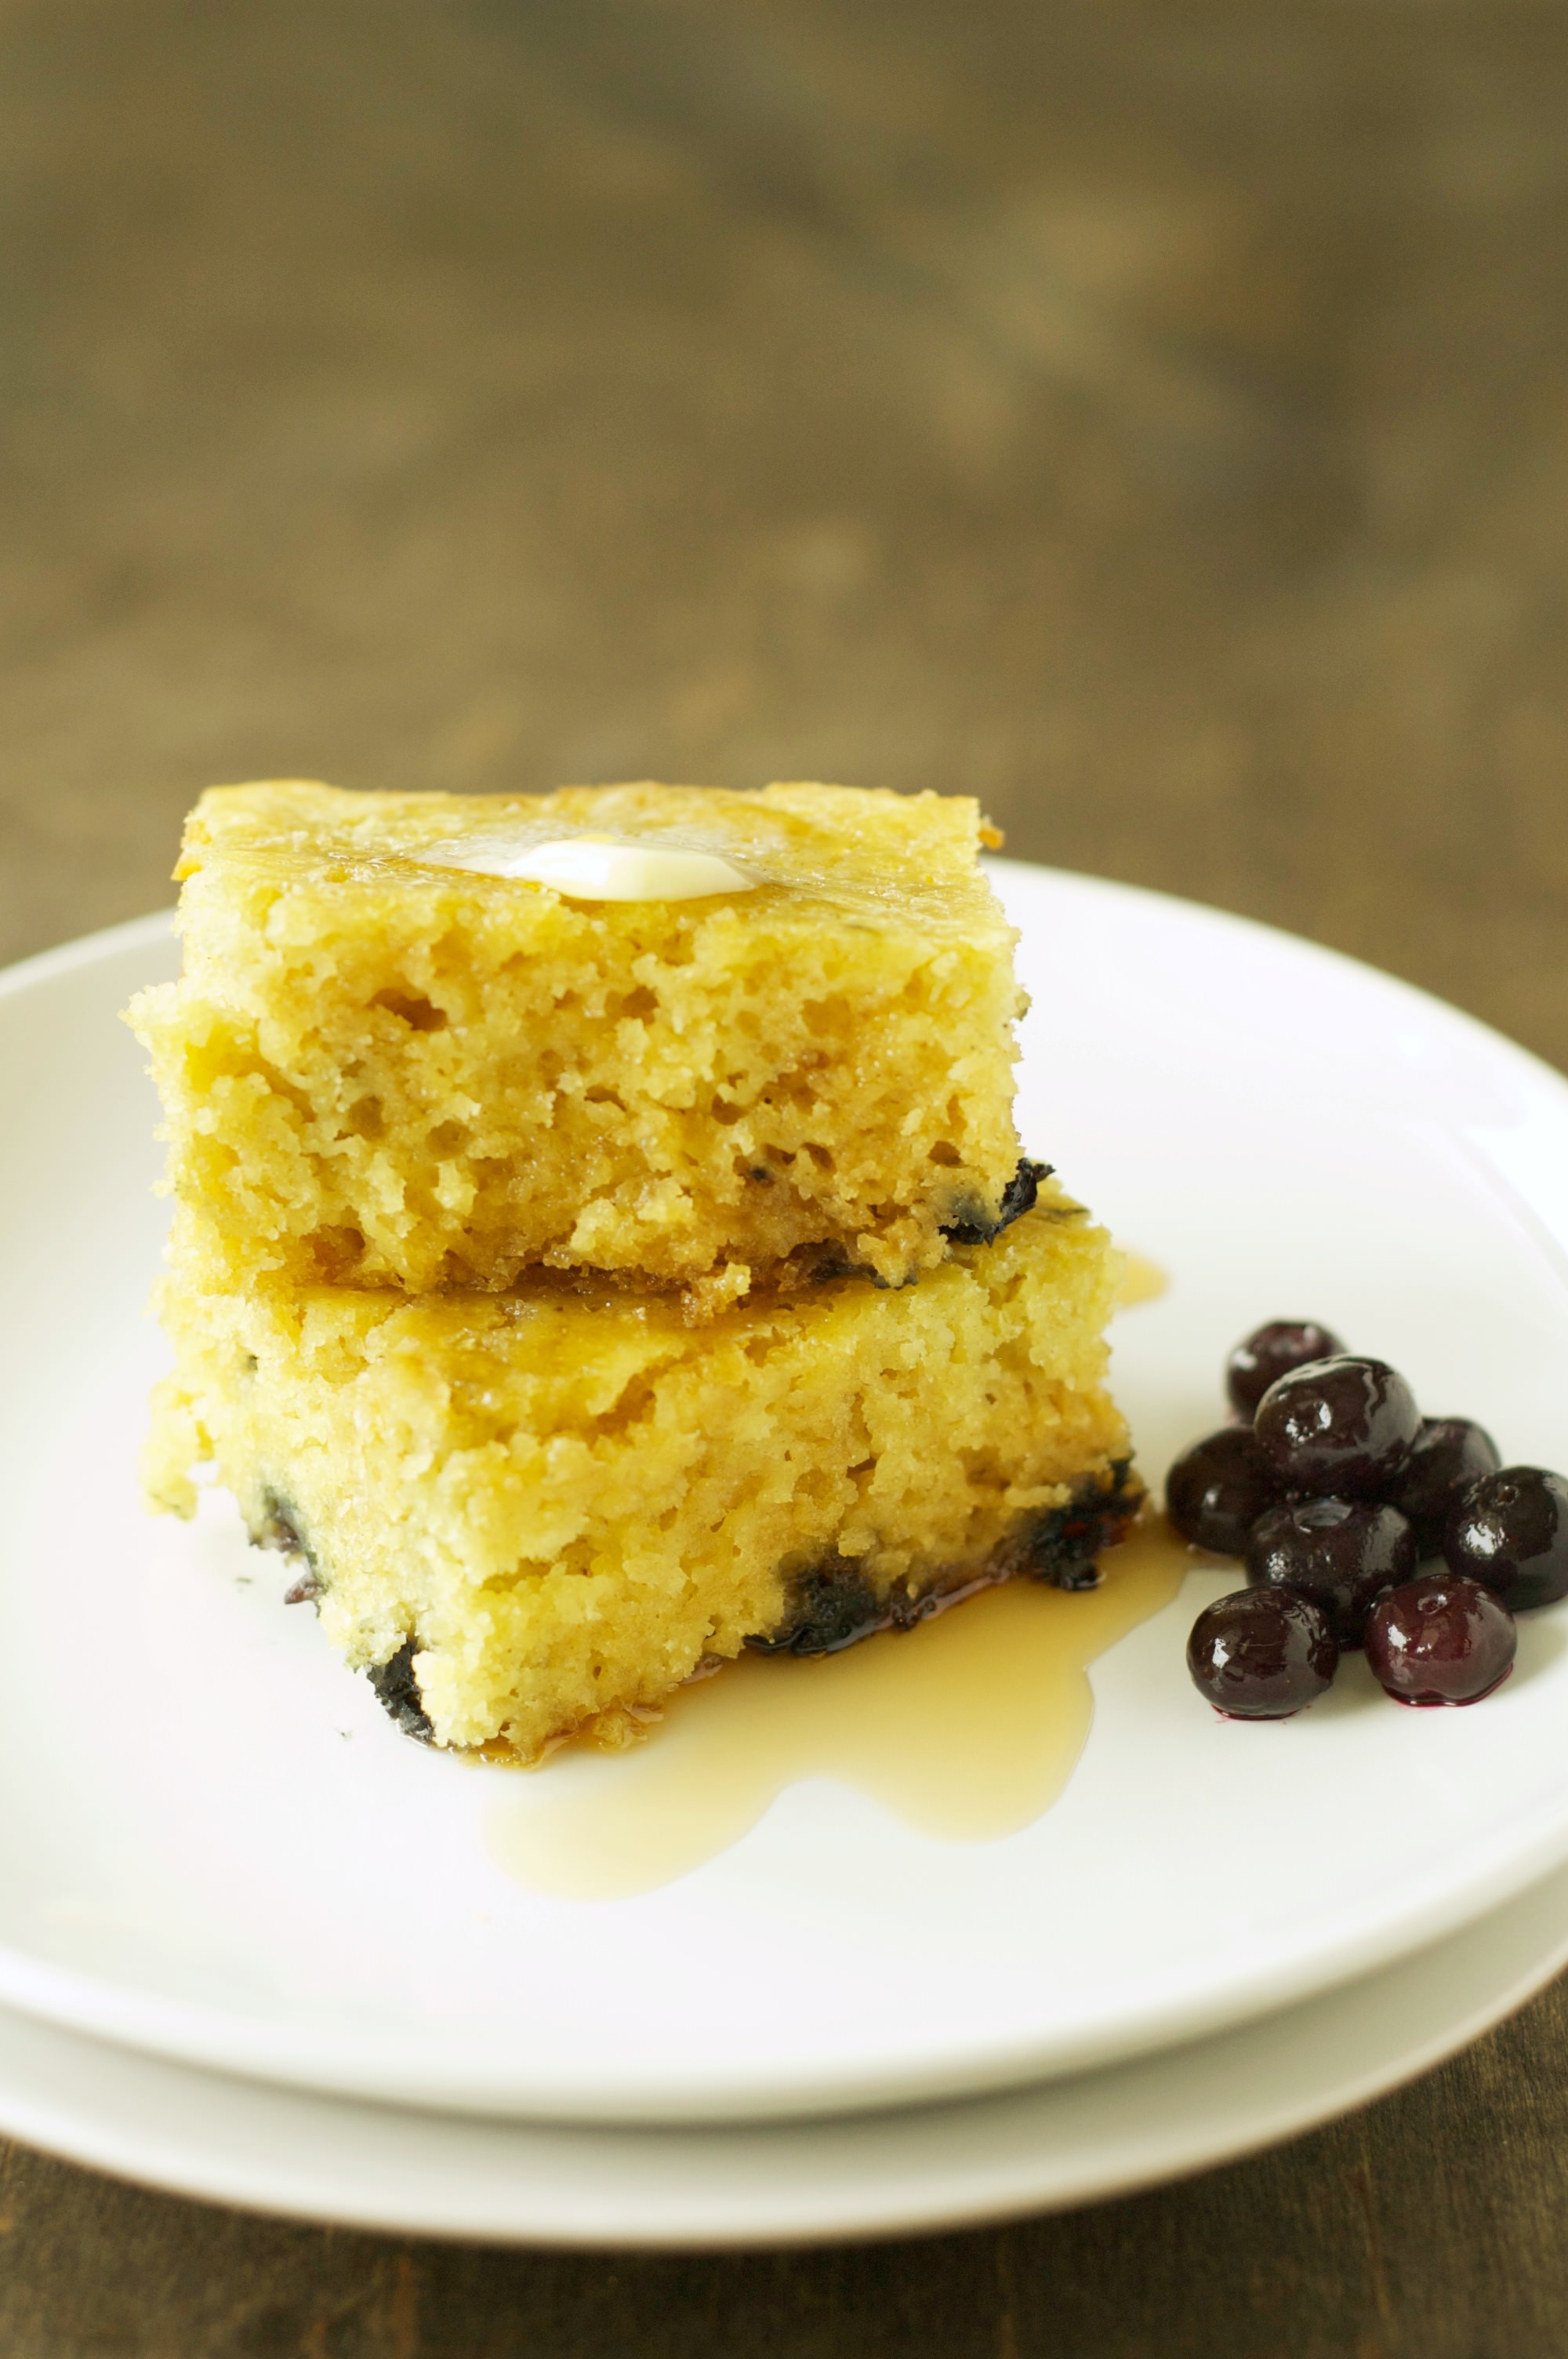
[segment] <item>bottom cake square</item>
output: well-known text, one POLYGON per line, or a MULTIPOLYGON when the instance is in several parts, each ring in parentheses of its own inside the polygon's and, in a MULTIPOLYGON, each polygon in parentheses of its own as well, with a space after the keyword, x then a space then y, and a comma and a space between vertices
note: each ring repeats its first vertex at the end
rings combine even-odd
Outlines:
POLYGON ((1106 1343, 1119 1257, 1082 1209, 1048 1186, 1037 1207, 993 1243, 967 1248, 899 1291, 851 1276, 784 1298, 752 1297, 704 1328, 687 1326, 676 1301, 543 1274, 508 1295, 454 1293, 409 1299, 325 1286, 203 1292, 172 1271, 158 1302, 177 1366, 157 1390, 146 1476, 154 1506, 190 1514, 196 1469, 211 1461, 256 1540, 297 1551, 307 1562, 291 1595, 314 1597, 326 1633, 409 1732, 459 1748, 500 1742, 526 1760, 584 1728, 601 1743, 626 1743, 676 1686, 752 1644, 816 1653, 924 1615, 976 1584, 1022 1573, 1075 1585, 1136 1509, 1124 1425, 1106 1388, 1106 1343))

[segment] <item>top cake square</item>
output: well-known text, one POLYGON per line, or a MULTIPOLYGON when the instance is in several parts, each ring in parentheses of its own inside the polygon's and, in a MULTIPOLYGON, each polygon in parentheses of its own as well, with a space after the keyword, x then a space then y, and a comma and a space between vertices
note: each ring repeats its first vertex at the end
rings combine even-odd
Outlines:
POLYGON ((1011 1114, 1017 987, 1011 931, 976 860, 990 833, 971 799, 802 784, 748 792, 640 784, 507 797, 373 793, 279 781, 210 790, 189 820, 180 864, 183 978, 141 995, 130 1013, 164 1099, 184 1246, 219 1284, 266 1275, 421 1290, 447 1284, 504 1288, 532 1264, 613 1274, 642 1286, 683 1288, 698 1315, 767 1282, 860 1268, 899 1284, 942 1259, 950 1234, 974 1242, 1011 1217, 1027 1193, 1011 1114), (604 899, 580 889, 584 838, 616 846, 716 855, 737 872, 736 887, 687 898, 604 899), (549 869, 564 843, 568 889, 496 870, 549 869))

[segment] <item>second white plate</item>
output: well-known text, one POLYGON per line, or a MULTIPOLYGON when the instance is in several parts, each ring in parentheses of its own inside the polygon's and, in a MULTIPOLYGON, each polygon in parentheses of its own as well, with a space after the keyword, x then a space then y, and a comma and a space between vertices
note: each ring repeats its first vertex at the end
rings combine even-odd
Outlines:
POLYGON ((1568 1962, 1568 1871, 1560 1871, 1498 1911, 1392 1967, 1259 2022, 1157 2055, 1032 2088, 935 2106, 816 2122, 671 2129, 512 2123, 391 2108, 223 2077, 101 2043, 0 2010, 0 2130, 72 2158, 190 2196, 276 2212, 396 2232, 561 2245, 663 2248, 832 2241, 963 2226, 1116 2195, 1228 2159, 1332 2118, 1434 2065, 1521 2005, 1568 1962))
MULTIPOLYGON (((142 1516, 132 1469, 158 1343, 139 1315, 158 1248, 151 1097, 115 1010, 173 955, 161 920, 16 969, 0 986, 1 1594, 9 1679, 0 1748, 0 2000, 65 2025, 228 2071, 418 2104, 588 2119, 690 2121, 822 2112, 994 2088, 1190 2038, 1368 1971, 1479 1915, 1568 1856, 1565 1614, 1532 1616, 1509 1687, 1472 1712, 1400 1712, 1353 1666, 1328 1701, 1284 1727, 1222 1724, 1192 1694, 1181 1658, 1195 1593, 1130 1637, 1096 1668, 1097 1723, 1060 1804, 1018 1835, 970 1847, 918 1838, 862 1797, 821 1781, 795 1787, 735 1849, 660 1892, 608 1905, 541 1898, 498 1871, 481 1836, 491 1795, 537 1807, 594 1765, 562 1758, 534 1781, 429 1755, 395 1732, 221 1509, 189 1530, 142 1516)), ((1404 1367, 1430 1409, 1482 1416, 1514 1459, 1568 1462, 1568 1088, 1521 1052, 1431 1000, 1306 945, 1201 910, 1101 884, 1002 867, 1034 1006, 1021 1093, 1023 1134, 1120 1233, 1172 1272, 1170 1295, 1122 1322, 1117 1376, 1150 1475, 1218 1416, 1217 1368, 1227 1343, 1263 1315, 1314 1314, 1404 1367)))

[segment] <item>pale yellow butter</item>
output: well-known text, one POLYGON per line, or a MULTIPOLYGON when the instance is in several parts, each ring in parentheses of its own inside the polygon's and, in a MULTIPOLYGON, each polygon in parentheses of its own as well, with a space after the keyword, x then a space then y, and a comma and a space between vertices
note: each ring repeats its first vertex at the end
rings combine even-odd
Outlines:
POLYGON ((753 890, 757 881, 718 854, 678 845, 623 840, 585 833, 511 848, 492 836, 466 845, 444 847, 438 856, 443 865, 546 886, 574 899, 625 902, 686 900, 753 890))

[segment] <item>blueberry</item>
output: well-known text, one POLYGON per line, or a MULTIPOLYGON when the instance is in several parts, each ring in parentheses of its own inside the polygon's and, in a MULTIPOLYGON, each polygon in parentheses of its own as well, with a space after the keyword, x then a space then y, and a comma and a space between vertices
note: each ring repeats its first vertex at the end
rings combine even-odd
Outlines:
POLYGON ((403 1733, 426 1744, 433 1741, 434 1726, 425 1711, 419 1684, 414 1667, 418 1643, 411 1636, 385 1664, 368 1666, 368 1677, 381 1704, 403 1733))
POLYGON ((1404 1473, 1390 1495, 1390 1503, 1408 1517, 1414 1528, 1419 1553, 1423 1560, 1440 1555, 1448 1516, 1460 1492, 1476 1478, 1500 1468, 1500 1454, 1486 1430, 1466 1418, 1424 1419, 1404 1473))
POLYGON ((1311 1321, 1272 1321, 1258 1328, 1232 1350, 1226 1365, 1227 1395, 1237 1414, 1250 1421, 1264 1392, 1281 1376, 1312 1361, 1345 1354, 1345 1345, 1327 1329, 1311 1321))
POLYGON ((1190 1542, 1222 1554, 1238 1556, 1244 1551, 1250 1528, 1259 1516, 1279 1500, 1281 1488, 1249 1429, 1227 1426, 1194 1445, 1172 1464, 1165 1483, 1168 1517, 1180 1536, 1190 1542))
POLYGON ((1368 1611, 1381 1593, 1412 1577, 1419 1562, 1414 1537, 1406 1517, 1390 1506, 1330 1498, 1279 1506, 1262 1516, 1254 1526, 1245 1552, 1249 1580, 1260 1585, 1291 1587, 1315 1600, 1324 1609, 1341 1650, 1359 1647, 1368 1611))
POLYGON ((1005 1187, 994 1217, 978 1204, 967 1204, 943 1230, 943 1234, 952 1243, 968 1245, 989 1243, 1035 1205, 1040 1185, 1051 1176, 1054 1167, 1022 1157, 1005 1187))
POLYGON ((1287 1718, 1327 1690, 1336 1669, 1339 1653, 1325 1614, 1315 1601, 1289 1588, 1271 1587, 1242 1590, 1219 1598, 1197 1617, 1187 1644, 1187 1664, 1195 1686, 1224 1716, 1240 1719, 1287 1718))
POLYGON ((771 1634, 749 1637, 745 1643, 752 1651, 811 1656, 835 1653, 887 1626, 892 1618, 886 1600, 879 1598, 861 1567, 835 1554, 825 1562, 795 1576, 789 1585, 788 1611, 783 1623, 771 1634))
POLYGON ((1397 1587, 1378 1602, 1368 1619, 1365 1642, 1368 1660, 1383 1689, 1398 1701, 1413 1706, 1463 1705, 1480 1700, 1497 1688, 1511 1670, 1518 1639, 1514 1618, 1487 1588, 1474 1581, 1446 1573, 1433 1573, 1397 1587))
POLYGON ((1372 1358, 1342 1355, 1307 1364, 1277 1379, 1262 1396, 1253 1429, 1281 1488, 1312 1496, 1388 1496, 1403 1475, 1422 1425, 1419 1410, 1405 1381, 1387 1364, 1372 1358))
POLYGON ((1486 1584, 1513 1613, 1552 1603, 1568 1593, 1568 1482, 1554 1473, 1529 1466, 1513 1466, 1482 1475, 1465 1489, 1450 1511, 1443 1539, 1443 1553, 1453 1573, 1486 1584))

